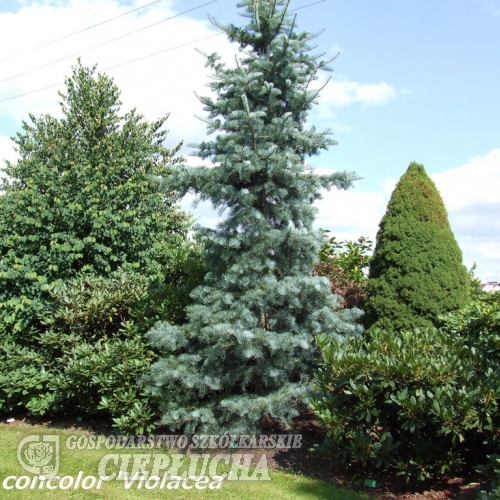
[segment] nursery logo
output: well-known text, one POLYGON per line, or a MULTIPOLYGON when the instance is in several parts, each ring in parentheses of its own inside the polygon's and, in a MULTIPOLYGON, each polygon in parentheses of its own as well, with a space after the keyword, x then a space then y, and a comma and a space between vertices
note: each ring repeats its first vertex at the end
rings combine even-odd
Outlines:
POLYGON ((53 476, 58 472, 60 463, 59 460, 59 435, 30 435, 21 440, 17 449, 17 454, 18 462, 24 470, 33 474, 53 476))
POLYGON ((21 467, 32 475, 13 475, 5 477, 1 483, 4 490, 42 489, 53 490, 101 489, 103 482, 122 481, 124 489, 179 489, 220 490, 225 481, 271 481, 266 453, 235 453, 235 448, 276 448, 297 447, 301 446, 301 435, 281 436, 250 436, 204 435, 192 436, 191 442, 185 435, 157 436, 139 436, 137 440, 132 437, 119 441, 114 436, 69 436, 66 440, 66 449, 105 449, 116 448, 124 451, 119 453, 109 452, 101 456, 97 469, 97 474, 88 475, 81 469, 77 475, 59 476, 60 460, 60 435, 29 435, 20 441, 17 448, 17 458, 21 467), (192 448, 212 449, 231 448, 225 453, 170 453, 163 452, 155 453, 150 449, 147 453, 133 452, 134 448, 167 448, 179 446, 179 440, 183 440, 179 448, 187 447, 189 440, 192 448))

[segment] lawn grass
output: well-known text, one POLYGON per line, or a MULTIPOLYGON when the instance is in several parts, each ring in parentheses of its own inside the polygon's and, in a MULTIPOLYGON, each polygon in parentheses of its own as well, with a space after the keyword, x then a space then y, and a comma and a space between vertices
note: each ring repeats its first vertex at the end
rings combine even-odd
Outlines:
MULTIPOLYGON (((329 483, 308 477, 270 470, 271 481, 223 481, 220 490, 187 490, 180 488, 176 490, 158 489, 146 490, 137 488, 135 483, 129 490, 125 489, 124 482, 115 480, 103 483, 101 489, 85 490, 81 489, 55 490, 42 489, 6 490, 1 486, 6 476, 34 476, 22 469, 17 460, 17 447, 20 441, 27 436, 35 434, 57 434, 60 438, 60 463, 59 476, 77 476, 79 471, 84 471, 85 476, 92 475, 97 476, 98 463, 106 453, 162 453, 166 450, 152 450, 135 448, 123 450, 67 449, 65 445, 68 437, 72 435, 91 435, 88 431, 76 429, 60 429, 37 425, 33 426, 25 424, 14 426, 0 423, 0 498, 19 499, 31 498, 42 499, 112 499, 161 498, 182 499, 205 498, 255 500, 307 499, 314 500, 367 500, 367 496, 348 490, 336 488, 329 483)), ((239 450, 238 453, 252 452, 250 450, 239 450)))

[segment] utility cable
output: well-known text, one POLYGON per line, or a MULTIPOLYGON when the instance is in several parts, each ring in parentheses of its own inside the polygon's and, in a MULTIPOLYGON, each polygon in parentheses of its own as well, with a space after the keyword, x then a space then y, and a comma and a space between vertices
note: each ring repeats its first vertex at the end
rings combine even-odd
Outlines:
MULTIPOLYGON (((219 36, 224 33, 222 32, 199 39, 180 45, 173 47, 151 54, 142 57, 134 60, 129 61, 110 67, 99 70, 102 72, 106 71, 122 66, 129 64, 151 57, 189 45, 203 41, 214 37, 219 36)), ((64 82, 60 82, 48 86, 7 98, 1 99, 0 103, 17 98, 58 86, 64 84, 64 82)))
POLYGON ((1 80, 0 83, 2 83, 33 72, 47 67, 70 58, 77 56, 89 51, 108 44, 131 35, 172 19, 176 18, 205 6, 216 2, 218 0, 213 0, 188 10, 141 28, 104 42, 89 48, 81 50, 72 54, 37 67, 1 80))
POLYGON ((314 2, 314 3, 303 6, 289 11, 290 12, 294 12, 302 9, 308 7, 321 3, 325 2, 327 0, 319 0, 321 1, 314 2))
POLYGON ((119 15, 100 22, 83 29, 77 31, 69 34, 62 37, 32 48, 22 53, 7 57, 7 58, 0 60, 0 63, 9 60, 13 59, 47 46, 66 39, 99 26, 115 20, 135 12, 143 9, 160 2, 165 0, 156 0, 152 2, 119 15))
MULTIPOLYGON (((151 54, 142 57, 134 60, 129 61, 110 67, 106 68, 100 71, 106 71, 129 64, 170 51, 205 40, 211 38, 222 35, 223 32, 213 35, 180 45, 173 47, 151 54)), ((54 84, 30 91, 6 98, 0 100, 0 103, 4 102, 18 98, 35 93, 39 92, 62 85, 65 82, 59 82, 54 84)), ((297 10, 321 3, 327 0, 321 0, 321 1, 306 5, 294 10, 297 10)))

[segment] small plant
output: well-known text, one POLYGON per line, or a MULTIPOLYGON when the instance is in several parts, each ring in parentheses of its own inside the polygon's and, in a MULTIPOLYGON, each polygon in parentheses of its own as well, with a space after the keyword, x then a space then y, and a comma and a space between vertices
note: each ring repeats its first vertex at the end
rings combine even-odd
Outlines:
MULTIPOLYGON (((319 253, 320 262, 330 262, 332 258, 341 269, 342 268, 347 278, 353 280, 360 282, 366 282, 367 277, 365 271, 368 270, 370 262, 370 255, 372 251, 373 242, 367 238, 362 236, 356 241, 346 241, 342 243, 338 242, 335 236, 331 236, 323 246, 319 253)), ((331 231, 320 229, 325 235, 331 231)))
MULTIPOLYGON (((346 241, 343 243, 338 242, 335 237, 331 237, 323 246, 319 253, 320 262, 315 266, 313 275, 317 275, 327 277, 331 284, 331 292, 338 295, 345 300, 339 303, 339 309, 356 307, 362 310, 366 299, 366 293, 365 291, 367 280, 365 273, 369 265, 371 251, 373 243, 368 239, 364 237, 360 237, 357 241, 346 241)), ((325 234, 330 232, 327 230, 321 230, 325 234)))
POLYGON ((482 353, 483 364, 490 365, 500 362, 500 292, 490 293, 482 292, 474 295, 471 303, 456 312, 439 316, 438 323, 443 330, 449 335, 462 338, 470 345, 482 353))

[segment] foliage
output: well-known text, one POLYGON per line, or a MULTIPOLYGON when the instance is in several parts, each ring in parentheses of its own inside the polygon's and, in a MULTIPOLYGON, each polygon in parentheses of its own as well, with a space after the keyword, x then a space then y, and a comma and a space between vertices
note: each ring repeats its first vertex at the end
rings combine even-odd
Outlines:
MULTIPOLYGON (((344 271, 348 279, 362 282, 366 282, 365 270, 368 270, 370 262, 370 257, 369 255, 372 251, 373 242, 367 238, 360 236, 357 241, 346 241, 342 243, 338 242, 333 235, 323 246, 319 253, 320 262, 328 262, 333 258, 336 262, 344 271)), ((329 233, 329 230, 320 230, 324 233, 329 233)))
POLYGON ((119 91, 110 78, 84 67, 79 62, 66 82, 66 94, 61 94, 63 118, 57 119, 48 115, 30 116, 31 124, 23 122, 23 132, 13 139, 21 158, 14 164, 7 162, 0 190, 5 191, 0 200, 0 338, 13 331, 19 344, 30 345, 40 330, 36 317, 45 307, 44 287, 75 277, 79 272, 107 277, 119 267, 135 270, 145 276, 161 279, 168 270, 177 267, 176 258, 185 241, 192 218, 175 207, 172 193, 159 191, 157 182, 150 177, 164 174, 183 158, 174 158, 181 145, 169 151, 163 144, 167 133, 163 128, 167 116, 149 124, 133 110, 120 116, 119 91))
POLYGON ((182 320, 189 292, 202 279, 199 249, 194 247, 187 252, 181 269, 172 271, 168 281, 157 282, 136 273, 119 269, 107 277, 91 275, 80 275, 64 283, 47 287, 48 298, 45 310, 39 313, 39 320, 46 330, 38 338, 38 347, 36 351, 10 344, 2 346, 4 361, 0 375, 0 412, 10 411, 17 405, 24 406, 32 415, 58 412, 78 416, 99 414, 111 416, 120 431, 126 433, 142 433, 151 430, 158 415, 158 402, 137 385, 137 380, 149 370, 151 362, 157 359, 143 334, 159 319, 182 320), (179 311, 171 305, 176 301, 179 311))
POLYGON ((304 128, 307 113, 320 93, 308 87, 328 62, 309 54, 308 42, 314 35, 297 31, 295 17, 288 14, 288 0, 245 0, 239 4, 250 23, 244 28, 215 24, 240 46, 243 56, 234 68, 225 68, 216 54, 207 55, 207 63, 215 72, 214 81, 208 85, 216 92, 217 98, 199 97, 209 115, 207 119, 209 133, 221 132, 215 139, 197 145, 197 155, 214 163, 212 167, 178 167, 168 179, 169 185, 178 189, 180 197, 190 191, 228 215, 215 229, 198 229, 204 239, 205 257, 208 271, 204 283, 193 292, 194 304, 188 308, 188 323, 182 328, 159 322, 148 334, 153 347, 161 351, 161 357, 144 381, 149 391, 162 399, 162 423, 173 429, 184 428, 185 432, 219 432, 246 433, 258 427, 262 415, 269 415, 288 424, 309 397, 310 376, 320 357, 313 336, 325 330, 332 336, 360 332, 360 326, 353 324, 360 311, 333 312, 337 300, 325 278, 311 276, 321 243, 320 235, 312 230, 315 212, 312 202, 320 197, 320 188, 349 188, 354 175, 345 173, 317 176, 308 170, 304 160, 333 144, 326 133, 304 128))
POLYGON ((143 336, 139 334, 132 323, 126 323, 123 329, 129 338, 114 338, 106 341, 100 340, 94 343, 83 342, 64 353, 60 360, 60 365, 64 367, 60 373, 56 375, 53 385, 56 396, 54 407, 73 415, 110 415, 120 431, 129 434, 139 434, 150 431, 155 427, 154 422, 158 417, 158 402, 137 387, 137 380, 148 371, 155 356, 143 336))
MULTIPOLYGON (((372 242, 368 239, 364 237, 360 237, 357 241, 346 241, 343 243, 338 243, 335 237, 331 237, 322 247, 319 254, 320 262, 315 266, 313 275, 317 275, 327 277, 331 284, 331 289, 332 293, 337 294, 345 300, 339 303, 339 309, 348 308, 354 308, 363 309, 366 298, 366 294, 365 290, 367 281, 364 271, 368 268, 370 259, 369 254, 372 248, 372 242)), ((329 230, 321 230, 326 234, 329 230)))
POLYGON ((477 267, 477 263, 474 263, 468 271, 468 275, 469 291, 470 295, 472 296, 476 294, 480 294, 482 292, 481 287, 481 279, 477 277, 476 278, 475 271, 477 267))
POLYGON ((462 262, 462 255, 449 224, 446 209, 438 191, 422 165, 412 162, 394 190, 378 232, 375 250, 370 265, 365 312, 363 319, 365 326, 394 330, 434 326, 439 314, 457 310, 469 301, 468 273, 462 262))
POLYGON ((477 497, 478 500, 497 500, 500 496, 500 455, 496 454, 491 454, 488 458, 486 465, 480 466, 476 469, 490 479, 490 483, 488 489, 481 489, 477 497))
POLYGON ((500 371, 496 361, 484 366, 481 352, 459 337, 455 338, 445 331, 430 329, 390 332, 372 328, 366 338, 353 338, 346 341, 332 340, 323 335, 317 337, 323 356, 323 364, 316 377, 319 394, 312 406, 324 424, 328 426, 331 450, 337 462, 361 466, 363 469, 395 471, 408 479, 412 478, 421 479, 446 473, 460 467, 467 449, 474 449, 477 454, 485 453, 497 443, 499 423, 500 371))
POLYGON ((500 362, 500 292, 490 293, 482 292, 474 295, 472 302, 457 312, 439 316, 439 323, 441 327, 448 335, 464 339, 470 345, 481 352, 484 366, 500 362))
POLYGON ((174 205, 175 196, 167 189, 160 190, 156 177, 166 174, 184 158, 174 158, 182 144, 170 151, 164 145, 167 132, 163 127, 168 115, 152 123, 147 122, 133 110, 121 116, 118 89, 110 78, 78 63, 66 84, 66 94, 60 94, 63 118, 30 115, 31 124, 23 122, 23 131, 14 140, 21 158, 16 164, 7 163, 0 204, 0 413, 21 406, 33 414, 60 412, 80 415, 100 413, 114 417, 117 426, 124 432, 140 432, 150 429, 157 412, 153 398, 137 387, 136 380, 147 371, 154 356, 143 334, 159 320, 183 323, 191 290, 202 281, 205 270, 200 246, 189 241, 186 236, 193 219, 174 205))
POLYGON ((54 395, 51 389, 51 383, 54 375, 46 367, 46 359, 43 353, 24 346, 20 346, 11 341, 4 341, 0 346, 0 414, 9 412, 20 405, 32 413, 43 415, 53 405, 54 395))
POLYGON ((0 377, 0 408, 3 412, 12 410, 16 406, 24 406, 32 415, 59 412, 75 416, 99 414, 113 417, 118 427, 125 432, 142 431, 150 428, 156 415, 154 400, 138 388, 136 382, 149 368, 155 356, 144 337, 144 333, 151 324, 152 319, 141 316, 146 304, 150 303, 150 293, 156 293, 152 280, 136 273, 119 269, 107 277, 91 275, 82 275, 46 289, 50 298, 44 311, 39 313, 40 322, 46 330, 37 337, 37 350, 6 343, 1 346, 3 362, 0 377))

